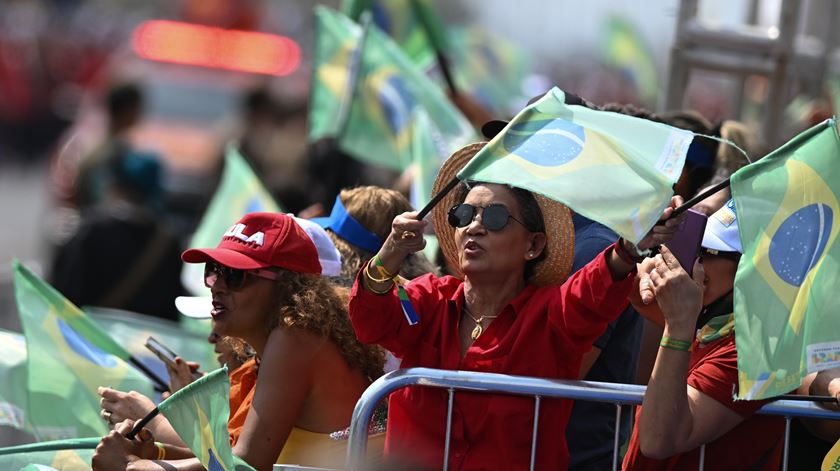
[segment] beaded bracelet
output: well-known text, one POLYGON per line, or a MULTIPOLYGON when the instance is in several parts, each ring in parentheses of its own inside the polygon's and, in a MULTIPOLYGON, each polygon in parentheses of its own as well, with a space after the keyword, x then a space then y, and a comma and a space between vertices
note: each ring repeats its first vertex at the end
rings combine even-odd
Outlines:
POLYGON ((677 339, 673 339, 667 336, 663 336, 660 342, 661 347, 679 351, 690 352, 693 350, 693 342, 689 341, 681 340, 677 339))

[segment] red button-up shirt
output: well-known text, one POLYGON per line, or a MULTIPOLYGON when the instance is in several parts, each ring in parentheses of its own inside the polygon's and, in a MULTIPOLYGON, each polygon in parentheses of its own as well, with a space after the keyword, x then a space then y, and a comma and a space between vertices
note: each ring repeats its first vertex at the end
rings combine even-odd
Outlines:
MULTIPOLYGON (((406 321, 395 293, 377 295, 365 290, 358 278, 350 297, 349 314, 358 337, 362 342, 380 344, 401 359, 401 368, 419 367, 499 373, 547 378, 574 379, 578 377, 582 355, 590 349, 592 343, 625 306, 632 283, 630 276, 618 282, 613 281, 606 262, 605 253, 601 254, 561 286, 538 287, 528 286, 505 307, 461 358, 459 322, 464 299, 462 281, 456 278, 427 275, 411 281, 406 288, 421 321, 412 327, 406 321)), ((452 470, 502 469, 527 469, 530 461, 534 398, 456 391, 454 401, 449 466, 452 470)), ((390 398, 385 454, 412 458, 424 466, 442 468, 448 393, 443 389, 411 387, 393 393, 390 398)), ((573 402, 553 399, 541 402, 536 469, 547 470, 566 469, 568 458, 564 432, 573 402)))

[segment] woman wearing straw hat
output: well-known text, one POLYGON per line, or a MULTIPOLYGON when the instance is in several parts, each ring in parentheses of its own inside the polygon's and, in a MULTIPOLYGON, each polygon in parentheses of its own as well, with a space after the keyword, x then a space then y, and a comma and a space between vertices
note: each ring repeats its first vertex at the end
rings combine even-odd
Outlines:
MULTIPOLYGON (((403 286, 417 316, 405 315, 390 274, 397 273, 406 255, 423 248, 422 232, 427 222, 416 220, 417 213, 405 213, 394 219, 391 233, 380 251, 359 274, 350 299, 350 316, 359 339, 366 343, 377 343, 393 352, 402 360, 401 366, 479 371, 552 378, 577 379, 582 355, 626 305, 639 250, 622 239, 565 282, 573 257, 573 228, 569 210, 564 205, 520 189, 497 184, 471 183, 447 195, 431 214, 445 258, 460 277, 422 276, 403 286)), ((460 392, 455 395, 448 460, 450 469, 527 469, 529 464, 533 423, 533 399, 460 392)), ((391 395, 385 453, 429 467, 442 466, 447 406, 446 391, 412 387, 391 395)), ((571 401, 546 400, 541 407, 535 469, 566 469, 568 458, 563 432, 571 409, 571 401)), ((480 143, 461 148, 444 163, 434 185, 435 194, 485 145, 480 143)), ((649 248, 668 240, 682 220, 675 218, 656 228, 639 243, 639 249, 649 248)), ((668 218, 680 199, 674 198, 662 218, 668 218)))

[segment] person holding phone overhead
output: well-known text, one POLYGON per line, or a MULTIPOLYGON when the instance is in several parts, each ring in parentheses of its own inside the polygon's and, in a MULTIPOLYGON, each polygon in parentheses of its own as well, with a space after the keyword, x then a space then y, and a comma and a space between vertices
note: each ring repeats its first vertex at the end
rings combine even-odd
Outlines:
MULTIPOLYGON (((381 349, 363 346, 354 336, 346 311, 346 293, 319 275, 322 269, 314 243, 290 215, 270 213, 252 213, 245 216, 227 231, 216 248, 189 249, 181 256, 185 262, 205 264, 205 283, 211 290, 214 322, 217 333, 241 338, 256 350, 256 383, 238 407, 247 411, 238 439, 232 438, 234 453, 258 470, 269 470, 275 462, 299 464, 305 466, 335 468, 344 464, 346 442, 334 440, 328 434, 347 427, 357 400, 370 382, 382 373, 384 358, 381 349)), ((150 432, 142 432, 132 441, 117 431, 113 431, 100 442, 93 459, 94 470, 204 469, 189 451, 170 445, 165 446, 165 463, 156 463, 157 450, 150 432)), ((133 420, 117 425, 119 431, 130 430, 133 420)))
MULTIPOLYGON (((401 359, 403 368, 420 366, 444 369, 478 371, 551 378, 577 379, 582 355, 626 305, 638 248, 620 239, 566 281, 572 263, 574 242, 571 215, 565 205, 511 186, 468 181, 448 194, 433 210, 432 217, 440 244, 449 264, 458 271, 459 277, 426 275, 404 284, 414 312, 404 313, 393 278, 408 255, 424 248, 422 234, 427 222, 416 219, 417 212, 402 213, 393 220, 391 233, 375 257, 358 274, 351 294, 349 311, 356 333, 363 342, 382 345, 401 359)), ((450 469, 528 469, 533 425, 533 399, 458 392, 454 397, 449 464, 450 469)), ((386 447, 386 453, 433 469, 442 467, 447 407, 447 391, 431 388, 408 388, 390 395, 386 447)), ((535 469, 565 469, 568 461, 564 432, 572 401, 550 400, 542 401, 535 469)), ((458 150, 442 165, 433 189, 436 194, 485 144, 479 142, 458 150)), ((678 216, 653 229, 639 244, 641 251, 666 241, 683 220, 678 216)), ((674 198, 662 217, 668 219, 681 198, 674 198)))
POLYGON ((701 245, 700 258, 695 262, 693 277, 687 274, 665 244, 660 254, 641 263, 639 270, 639 294, 632 301, 643 314, 653 319, 660 318, 665 326, 655 364, 642 405, 637 412, 635 424, 622 469, 627 470, 670 470, 695 469, 699 467, 700 446, 705 444, 705 469, 724 470, 779 470, 785 421, 780 417, 752 415, 768 401, 733 401, 733 394, 738 384, 736 343, 737 335, 734 329, 733 302, 734 281, 741 250, 734 204, 731 200, 709 218, 701 245))

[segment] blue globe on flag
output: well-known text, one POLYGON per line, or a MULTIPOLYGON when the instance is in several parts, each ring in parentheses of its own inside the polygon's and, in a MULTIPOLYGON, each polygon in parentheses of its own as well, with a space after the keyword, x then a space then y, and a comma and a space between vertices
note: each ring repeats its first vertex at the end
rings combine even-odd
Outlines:
POLYGON ((778 277, 787 283, 797 287, 801 286, 810 271, 820 259, 825 249, 833 223, 833 212, 827 204, 810 204, 796 211, 785 219, 772 237, 769 249, 769 258, 771 266, 778 277))
POLYGON ((94 364, 108 368, 113 368, 117 366, 117 361, 113 356, 108 354, 91 344, 72 328, 61 319, 56 319, 61 333, 68 346, 79 355, 85 358, 94 364))
POLYGON ((586 140, 585 132, 583 127, 574 123, 560 119, 539 120, 527 121, 513 125, 505 132, 502 144, 507 151, 537 165, 550 167, 565 165, 580 155, 583 150, 586 140))
POLYGON ((411 118, 411 112, 414 107, 414 100, 404 79, 396 74, 392 74, 385 79, 380 85, 377 91, 377 95, 387 123, 393 134, 397 135, 405 129, 411 118))

